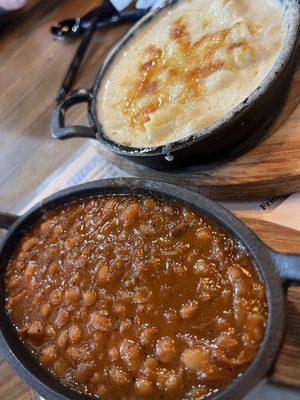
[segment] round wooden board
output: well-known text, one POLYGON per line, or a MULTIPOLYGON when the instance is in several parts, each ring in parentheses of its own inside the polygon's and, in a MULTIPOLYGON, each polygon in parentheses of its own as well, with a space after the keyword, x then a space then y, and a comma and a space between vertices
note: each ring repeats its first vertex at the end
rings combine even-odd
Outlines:
MULTIPOLYGON (((272 381, 289 385, 300 387, 300 285, 292 285, 287 287, 287 308, 286 335, 281 349, 269 377, 272 381)), ((249 228, 250 228, 269 246, 276 251, 284 253, 292 253, 299 254, 300 250, 299 244, 300 238, 300 231, 294 230, 283 226, 259 219, 254 219, 250 212, 244 211, 237 214, 249 228)))
MULTIPOLYGON (((289 91, 280 110, 274 113, 271 125, 268 129, 264 127, 250 138, 248 143, 244 143, 233 150, 229 156, 213 163, 188 167, 183 170, 178 170, 170 172, 164 171, 158 171, 137 164, 99 147, 100 153, 119 169, 131 175, 156 179, 179 184, 199 190, 203 194, 214 199, 244 199, 255 198, 272 195, 286 195, 300 190, 300 62, 294 74, 289 91), (253 142, 257 143, 254 147, 253 142)), ((270 120, 266 125, 270 125, 270 120)))

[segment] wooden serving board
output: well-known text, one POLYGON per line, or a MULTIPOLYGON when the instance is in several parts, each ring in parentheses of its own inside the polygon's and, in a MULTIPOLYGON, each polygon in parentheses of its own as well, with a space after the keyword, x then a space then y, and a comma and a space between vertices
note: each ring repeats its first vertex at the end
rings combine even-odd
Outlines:
MULTIPOLYGON (((298 286, 289 286, 287 290, 287 323, 286 336, 284 342, 275 364, 271 379, 279 383, 296 386, 300 388, 300 281, 298 286)), ((239 213, 239 217, 271 248, 279 252, 300 254, 300 231, 295 230, 276 224, 267 221, 251 218, 246 214, 239 213)))
POLYGON ((274 111, 273 122, 269 129, 263 128, 247 141, 235 148, 228 157, 212 163, 188 167, 183 170, 178 170, 170 172, 163 172, 154 170, 129 161, 101 148, 99 150, 110 162, 120 169, 131 175, 157 179, 184 185, 188 187, 196 188, 203 194, 214 199, 246 199, 274 195, 284 195, 300 191, 300 62, 294 75, 290 88, 281 108, 274 111), (248 151, 251 142, 253 147, 253 141, 257 144, 248 151))

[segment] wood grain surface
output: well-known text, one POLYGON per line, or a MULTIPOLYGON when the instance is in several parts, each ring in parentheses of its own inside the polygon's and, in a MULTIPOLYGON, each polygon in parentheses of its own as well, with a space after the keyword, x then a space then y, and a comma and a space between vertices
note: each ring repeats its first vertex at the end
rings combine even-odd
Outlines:
MULTIPOLYGON (((1 187, 0 198, 3 209, 16 208, 23 195, 23 188, 21 183, 26 182, 26 187, 32 191, 44 179, 73 152, 85 141, 78 139, 62 142, 58 140, 53 140, 50 135, 50 123, 51 113, 55 105, 54 97, 81 38, 64 42, 53 40, 49 31, 53 22, 83 14, 100 3, 95 0, 84 1, 78 0, 52 0, 50 1, 41 1, 32 8, 29 13, 21 14, 8 25, 0 35, 0 148, 1 155, 0 164, 0 183, 1 187), (13 176, 17 180, 12 184, 13 176)), ((111 47, 127 28, 125 25, 116 28, 97 31, 89 48, 86 60, 79 73, 75 88, 90 87, 102 60, 111 47)), ((86 123, 86 109, 79 106, 70 112, 70 117, 74 123, 86 123)))
POLYGON ((300 190, 300 66, 300 62, 296 70, 288 92, 280 109, 274 111, 276 117, 272 118, 272 125, 269 129, 264 128, 254 134, 255 139, 251 138, 235 148, 228 156, 215 162, 197 166, 188 167, 182 170, 177 170, 173 173, 156 171, 152 169, 132 162, 118 156, 104 149, 100 150, 101 154, 124 171, 135 176, 144 176, 192 187, 196 187, 205 195, 214 199, 245 199, 269 196, 274 194, 281 195, 289 194, 300 190), (256 145, 251 147, 254 140, 256 145))
MULTIPOLYGON (((51 112, 54 106, 54 97, 67 67, 78 43, 78 39, 65 43, 54 41, 49 34, 49 28, 52 22, 82 14, 99 4, 97 1, 66 0, 36 1, 29 13, 19 13, 0 35, 0 172, 0 210, 14 212, 23 200, 30 196, 33 190, 84 142, 80 140, 62 142, 51 139, 49 132, 49 127, 51 112)), ((275 369, 274 378, 285 383, 300 384, 300 356, 296 357, 300 348, 300 309, 300 288, 294 286, 289 289, 288 304, 290 312, 288 324, 288 335, 275 369)), ((283 153, 278 152, 277 160, 271 160, 271 154, 257 151, 257 157, 250 169, 250 173, 260 168, 255 163, 263 162, 263 167, 258 174, 268 176, 277 163, 277 170, 286 168, 289 172, 292 165, 287 165, 290 157, 300 171, 299 140, 287 149, 284 138, 294 135, 295 130, 299 133, 300 109, 292 112, 290 132, 282 134, 282 138, 273 148, 284 148, 283 153)), ((271 247, 281 252, 300 252, 300 232, 263 221, 255 220, 246 213, 238 215, 271 247)), ((118 37, 128 28, 119 27, 111 30, 98 31, 93 39, 87 59, 80 72, 76 87, 89 87, 92 83, 100 63, 106 53, 118 37)), ((0 400, 32 400, 37 397, 17 376, 0 356, 0 400)), ((85 120, 85 109, 77 108, 69 115, 73 122, 82 124, 85 120)), ((289 181, 290 191, 295 188, 289 181)), ((238 183, 243 177, 237 176, 238 183)), ((244 175, 249 172, 244 167, 244 175)), ((297 91, 295 97, 299 100, 297 91)))

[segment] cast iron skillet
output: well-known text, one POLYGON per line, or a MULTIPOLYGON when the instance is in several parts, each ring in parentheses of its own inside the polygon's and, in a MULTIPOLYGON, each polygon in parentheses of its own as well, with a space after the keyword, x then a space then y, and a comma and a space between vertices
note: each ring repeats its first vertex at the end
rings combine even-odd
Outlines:
POLYGON ((124 146, 110 140, 105 134, 97 108, 97 95, 101 86, 112 63, 121 50, 134 38, 136 34, 150 22, 162 11, 175 5, 180 0, 172 0, 164 7, 149 13, 131 28, 126 35, 122 38, 108 55, 98 73, 92 89, 77 90, 71 93, 57 105, 52 114, 51 129, 52 137, 60 139, 66 139, 74 137, 93 138, 109 150, 134 161, 156 169, 164 169, 177 168, 187 164, 198 163, 224 153, 240 142, 247 138, 264 123, 280 103, 287 88, 293 73, 298 53, 297 39, 299 31, 300 11, 299 0, 277 0, 285 10, 285 16, 286 36, 284 45, 275 65, 267 76, 254 92, 240 104, 210 126, 184 139, 163 146, 142 148, 136 148, 124 146), (89 126, 65 126, 65 115, 67 110, 74 105, 83 102, 87 102, 89 126))
POLYGON ((261 242, 253 232, 246 227, 243 223, 222 207, 193 191, 177 186, 156 181, 128 178, 117 178, 97 181, 73 187, 59 192, 51 196, 32 208, 22 216, 17 216, 0 213, 0 227, 8 230, 0 249, 0 348, 6 359, 17 373, 35 390, 47 400, 86 400, 92 397, 65 387, 39 366, 21 342, 5 310, 5 290, 4 275, 11 252, 22 234, 37 220, 42 217, 45 210, 50 210, 78 199, 106 194, 129 194, 144 193, 173 200, 203 214, 224 228, 243 243, 252 258, 265 285, 269 310, 269 314, 264 339, 255 359, 241 376, 237 378, 222 392, 213 398, 220 400, 239 400, 269 372, 281 345, 285 324, 285 308, 284 283, 293 280, 300 280, 300 256, 279 254, 273 251, 261 242))

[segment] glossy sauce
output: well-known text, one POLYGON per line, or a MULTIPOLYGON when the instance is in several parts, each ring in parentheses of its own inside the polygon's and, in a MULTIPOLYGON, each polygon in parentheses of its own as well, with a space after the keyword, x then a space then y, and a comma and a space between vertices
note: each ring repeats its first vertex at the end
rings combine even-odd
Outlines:
POLYGON ((95 394, 105 400, 178 400, 203 398, 224 388, 243 371, 255 356, 262 341, 268 312, 264 287, 248 254, 241 245, 216 225, 188 209, 164 200, 138 196, 104 196, 79 201, 49 212, 22 237, 13 254, 6 273, 7 291, 7 310, 22 339, 42 365, 64 383, 81 391, 95 394))

